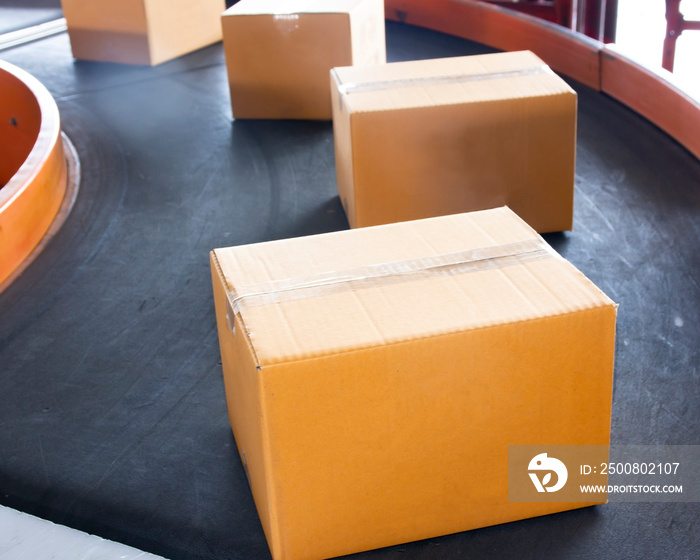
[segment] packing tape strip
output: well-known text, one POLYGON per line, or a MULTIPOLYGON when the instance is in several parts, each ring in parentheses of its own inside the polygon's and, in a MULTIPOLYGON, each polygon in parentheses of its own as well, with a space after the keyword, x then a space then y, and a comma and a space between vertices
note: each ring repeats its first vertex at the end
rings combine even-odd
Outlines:
POLYGON ((361 83, 349 82, 341 85, 337 72, 333 69, 340 94, 344 95, 352 93, 371 92, 391 89, 416 87, 424 85, 442 85, 501 79, 533 75, 542 74, 554 74, 548 66, 543 64, 516 70, 497 72, 490 72, 474 74, 445 75, 429 76, 390 80, 383 80, 361 83))
POLYGON ((439 276, 457 275, 517 265, 547 258, 561 258, 541 237, 524 241, 446 254, 371 265, 345 271, 334 271, 305 277, 291 278, 255 284, 227 291, 227 320, 233 331, 233 321, 235 314, 240 314, 243 307, 252 307, 299 299, 303 299, 353 290, 357 290, 439 276))

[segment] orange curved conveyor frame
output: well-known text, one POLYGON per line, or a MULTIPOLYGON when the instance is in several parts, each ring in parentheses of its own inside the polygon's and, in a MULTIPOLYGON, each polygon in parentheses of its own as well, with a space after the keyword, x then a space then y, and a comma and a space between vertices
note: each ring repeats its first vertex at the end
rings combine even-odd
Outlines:
POLYGON ((386 19, 427 28, 477 42, 502 50, 531 50, 555 70, 585 85, 610 96, 634 110, 664 131, 689 150, 696 158, 700 159, 700 103, 685 93, 673 83, 673 75, 662 70, 655 72, 635 62, 618 51, 614 45, 607 45, 565 28, 524 14, 475 0, 385 0, 386 19))
POLYGON ((0 284, 10 276, 25 260, 40 242, 51 225, 61 206, 67 187, 67 166, 60 129, 59 113, 54 100, 46 88, 31 75, 12 65, 0 60, 0 284))

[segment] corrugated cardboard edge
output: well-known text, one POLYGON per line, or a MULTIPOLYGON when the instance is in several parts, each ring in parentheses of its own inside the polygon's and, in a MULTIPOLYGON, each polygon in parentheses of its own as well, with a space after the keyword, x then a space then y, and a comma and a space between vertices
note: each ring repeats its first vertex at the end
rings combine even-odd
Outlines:
POLYGON ((363 0, 353 7, 349 13, 351 35, 352 65, 386 64, 385 10, 383 0, 363 0))
MULTIPOLYGON (((218 278, 223 288, 227 303, 226 316, 227 325, 235 334, 236 330, 234 324, 235 316, 232 312, 231 289, 228 285, 215 250, 210 251, 210 257, 212 269, 216 272, 218 278)), ((239 319, 243 328, 238 330, 244 332, 250 354, 254 356, 256 367, 260 368, 260 364, 255 349, 250 340, 249 333, 245 326, 243 317, 239 313, 239 319)))
MULTIPOLYGON (((283 558, 283 549, 277 503, 275 496, 275 486, 271 471, 271 447, 267 425, 267 404, 264 397, 262 370, 240 314, 237 319, 240 325, 239 333, 245 334, 244 341, 253 360, 254 369, 252 373, 258 374, 251 384, 255 386, 255 403, 258 408, 260 427, 259 433, 255 433, 252 427, 237 424, 234 420, 233 411, 229 410, 229 419, 236 442, 240 458, 254 498, 254 502, 274 558, 283 558), (254 445, 259 445, 261 452, 259 465, 254 465, 249 469, 245 448, 250 444, 254 445), (262 471, 262 477, 254 477, 258 470, 262 471)), ((228 292, 226 279, 215 251, 210 251, 210 260, 215 301, 222 297, 228 302, 228 292)), ((234 337, 234 332, 228 327, 228 319, 221 314, 228 313, 228 309, 224 310, 217 308, 217 326, 221 345, 225 344, 224 336, 234 337)), ((226 385, 227 374, 224 370, 224 380, 226 385)), ((227 386, 227 402, 230 390, 227 386)), ((252 372, 241 372, 245 375, 252 372)), ((224 364, 222 355, 222 369, 224 364)))
POLYGON ((343 103, 340 91, 341 80, 337 73, 332 69, 330 73, 333 128, 337 187, 342 205, 351 228, 356 228, 356 219, 354 198, 354 187, 355 181, 353 165, 354 156, 353 151, 351 117, 346 105, 343 103))

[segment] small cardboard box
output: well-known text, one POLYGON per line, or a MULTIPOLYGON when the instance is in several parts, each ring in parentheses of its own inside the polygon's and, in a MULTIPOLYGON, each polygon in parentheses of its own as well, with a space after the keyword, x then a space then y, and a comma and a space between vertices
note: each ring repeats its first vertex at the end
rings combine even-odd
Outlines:
POLYGON ((572 229, 576 139, 577 95, 534 54, 524 51, 396 63, 363 68, 335 68, 331 74, 338 190, 352 228, 492 208, 506 204, 540 233, 572 229))
POLYGON ((557 255, 531 228, 507 208, 491 210, 215 250, 211 254, 215 305, 230 422, 274 559, 321 559, 536 516, 591 504, 508 502, 508 446, 524 444, 609 445, 616 305, 567 261, 557 255))
POLYGON ((220 20, 221 13, 225 10, 225 0, 122 0, 111 2, 96 0, 62 0, 62 5, 67 24, 73 55, 76 59, 143 65, 155 65, 188 53, 221 40, 222 36, 220 20))
POLYGON ((332 116, 328 75, 332 67, 385 63, 386 56, 383 0, 241 0, 225 12, 222 18, 225 55, 230 87, 233 116, 238 119, 307 119, 330 120, 332 116))

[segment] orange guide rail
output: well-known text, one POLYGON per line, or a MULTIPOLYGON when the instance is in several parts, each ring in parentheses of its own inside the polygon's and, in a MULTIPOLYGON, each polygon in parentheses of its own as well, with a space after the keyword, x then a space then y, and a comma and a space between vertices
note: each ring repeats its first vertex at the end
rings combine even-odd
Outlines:
POLYGON ((8 63, 0 60, 0 146, 3 154, 0 160, 0 284, 19 267, 39 243, 51 225, 63 201, 67 184, 67 165, 61 137, 59 113, 53 98, 43 85, 31 75, 8 63))

